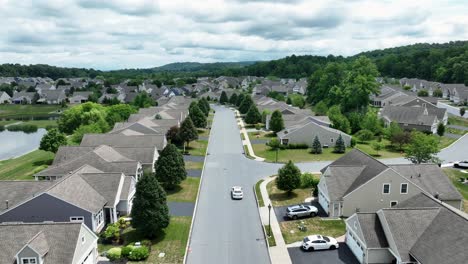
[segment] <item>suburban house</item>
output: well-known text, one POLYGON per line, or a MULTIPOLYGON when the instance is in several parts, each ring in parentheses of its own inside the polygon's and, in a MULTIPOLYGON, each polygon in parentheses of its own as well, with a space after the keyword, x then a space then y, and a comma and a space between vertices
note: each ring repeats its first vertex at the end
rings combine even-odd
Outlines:
POLYGON ((105 145, 113 147, 129 147, 138 148, 151 147, 155 147, 159 150, 162 150, 167 145, 167 141, 165 135, 135 135, 127 136, 123 134, 85 134, 80 145, 81 146, 95 147, 96 146, 105 145))
POLYGON ((6 104, 11 103, 11 97, 7 94, 9 93, 3 92, 5 91, 0 91, 0 104, 6 104))
POLYGON ((341 131, 322 125, 317 122, 312 118, 308 118, 307 121, 301 124, 290 126, 282 130, 277 133, 277 137, 281 144, 285 145, 292 144, 307 144, 310 148, 314 140, 317 135, 320 142, 323 147, 334 147, 338 138, 339 138, 340 134, 345 143, 345 145, 349 147, 351 143, 351 136, 341 131))
POLYGON ((130 213, 133 203, 133 199, 135 192, 135 179, 120 172, 111 173, 103 172, 89 165, 85 165, 55 181, 0 181, 0 198, 4 201, 8 201, 0 208, 0 222, 42 222, 46 221, 61 222, 82 222, 95 232, 100 232, 107 223, 115 223, 120 215, 126 215, 130 213))
MULTIPOLYGON (((144 170, 146 169, 154 172, 154 165, 159 156, 158 151, 156 147, 143 147, 139 148, 133 147, 116 147, 110 148, 109 146, 109 153, 116 154, 112 152, 115 151, 119 154, 131 160, 134 160, 140 162, 144 170)), ((77 158, 93 151, 100 148, 106 148, 101 146, 95 147, 73 146, 60 146, 56 154, 52 165, 58 165, 77 158)))
POLYGON ((462 207, 463 198, 440 168, 434 164, 416 164, 386 165, 357 149, 353 149, 349 152, 326 167, 322 169, 322 176, 318 185, 318 199, 319 203, 326 213, 333 217, 350 216, 356 212, 374 212, 380 209, 394 206, 422 192, 427 193, 458 209, 462 207))
POLYGON ((459 104, 462 105, 468 103, 468 87, 467 87, 464 85, 461 85, 454 87, 451 94, 452 94, 451 99, 455 104, 459 104))
POLYGON ((98 100, 99 103, 102 103, 107 100, 111 100, 115 98, 121 102, 123 103, 125 100, 126 94, 124 93, 110 94, 106 93, 102 95, 98 100))
POLYGON ((72 96, 69 97, 69 102, 72 104, 79 104, 87 102, 89 97, 92 93, 93 92, 86 91, 83 91, 79 92, 74 92, 72 96))
POLYGON ((40 99, 37 100, 37 103, 50 104, 59 104, 66 100, 66 98, 67 98, 64 90, 42 90, 40 93, 40 99))
POLYGON ((354 214, 346 220, 346 243, 360 263, 416 263, 427 264, 438 263, 451 264, 466 263, 466 246, 468 242, 468 215, 444 203, 425 193, 420 193, 393 208, 384 208, 374 212, 359 212, 354 214))
POLYGON ((79 222, 69 223, 48 223, 10 223, 0 224, 0 234, 2 234, 2 239, 0 239, 0 264, 59 264, 63 263, 76 264, 96 264, 98 256, 97 245, 98 237, 85 225, 79 222))
POLYGON ((152 121, 149 125, 147 122, 140 121, 138 122, 133 122, 135 123, 127 122, 118 122, 114 124, 114 128, 108 133, 111 134, 121 134, 129 136, 134 135, 165 135, 168 129, 167 127, 158 127, 152 126, 152 121))
POLYGON ((38 97, 36 92, 26 92, 23 91, 19 92, 15 92, 11 100, 13 104, 31 104, 33 103, 35 98, 38 97))
MULTIPOLYGON (((106 145, 98 145, 90 151, 79 156, 71 157, 68 159, 58 160, 51 166, 44 170, 39 172, 34 175, 36 180, 54 180, 59 179, 80 168, 86 165, 88 165, 99 170, 100 171, 108 173, 124 173, 125 175, 134 177, 136 182, 143 174, 142 164, 138 161, 127 158, 111 147, 106 145)), ((66 155, 61 155, 57 158, 61 158, 66 155)))
POLYGON ((379 113, 385 124, 387 126, 392 122, 398 123, 402 129, 407 130, 411 130, 415 129, 419 131, 430 132, 436 134, 438 125, 440 123, 446 124, 448 119, 446 109, 438 108, 423 104, 423 106, 415 105, 417 106, 392 106, 394 105, 385 106, 379 113), (442 117, 442 120, 438 119, 442 117))

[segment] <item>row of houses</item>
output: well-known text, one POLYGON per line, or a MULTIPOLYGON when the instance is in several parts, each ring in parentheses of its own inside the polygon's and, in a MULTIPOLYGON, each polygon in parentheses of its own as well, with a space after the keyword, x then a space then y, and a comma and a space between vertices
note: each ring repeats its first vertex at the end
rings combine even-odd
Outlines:
POLYGON ((79 146, 61 146, 58 151, 51 166, 35 174, 35 179, 23 181, 0 181, 0 201, 3 201, 0 211, 0 231, 2 238, 0 245, 0 263, 25 263, 96 263, 97 254, 96 245, 97 238, 95 234, 101 232, 107 224, 116 222, 120 216, 130 215, 136 190, 136 184, 144 173, 154 172, 154 165, 159 156, 159 151, 167 145, 165 134, 171 126, 178 126, 188 114, 188 108, 191 100, 183 97, 173 97, 161 106, 144 109, 140 109, 139 113, 132 115, 126 122, 116 123, 113 129, 107 134, 85 134, 79 146), (13 237, 3 236, 4 232, 16 233, 20 240, 15 242, 13 237), (56 243, 64 238, 75 239, 79 243, 56 243), (67 252, 65 247, 73 247, 75 253, 64 256, 60 252, 67 252), (4 251, 8 242, 15 246, 4 251), (57 234, 52 233, 57 228, 57 234))
POLYGON ((318 202, 325 212, 332 217, 346 217, 346 243, 360 263, 466 263, 466 245, 468 241, 468 215, 460 211, 463 207, 463 198, 445 174, 436 164, 403 164, 387 165, 371 157, 358 149, 354 149, 321 170, 322 174, 318 187, 318 202))
POLYGON ((433 82, 414 78, 403 78, 399 80, 400 85, 404 87, 405 86, 410 87, 410 92, 417 93, 418 91, 425 90, 428 92, 429 96, 433 96, 436 90, 442 90, 442 98, 447 99, 451 101, 456 104, 463 104, 468 102, 468 88, 465 84, 459 83, 461 84, 446 84, 437 82, 433 82))
POLYGON ((269 113, 266 118, 266 129, 270 130, 270 123, 271 113, 277 110, 282 113, 285 128, 277 133, 278 139, 282 145, 294 144, 306 144, 311 147, 314 139, 317 135, 323 147, 334 147, 340 134, 344 141, 346 146, 350 146, 351 142, 351 136, 341 131, 330 127, 330 122, 327 116, 314 116, 312 112, 308 109, 301 109, 289 105, 285 103, 266 96, 257 95, 253 97, 255 103, 260 112, 266 111, 269 113))

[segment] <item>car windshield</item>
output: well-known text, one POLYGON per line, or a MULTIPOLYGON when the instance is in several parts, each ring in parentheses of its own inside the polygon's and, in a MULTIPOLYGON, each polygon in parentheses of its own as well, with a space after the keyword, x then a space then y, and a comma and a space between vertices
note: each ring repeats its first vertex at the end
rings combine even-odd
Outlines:
POLYGON ((235 190, 234 193, 238 194, 243 193, 239 190, 235 190))
POLYGON ((311 240, 307 237, 305 237, 303 241, 306 242, 310 241, 311 240))
POLYGON ((323 236, 323 239, 328 242, 330 242, 330 241, 329 237, 323 236))

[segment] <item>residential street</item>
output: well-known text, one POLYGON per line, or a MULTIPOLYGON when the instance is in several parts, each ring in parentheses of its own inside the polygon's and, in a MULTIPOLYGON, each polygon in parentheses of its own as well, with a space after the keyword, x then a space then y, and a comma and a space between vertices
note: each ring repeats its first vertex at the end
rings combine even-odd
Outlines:
MULTIPOLYGON (((212 127, 202 184, 189 247, 187 263, 270 263, 266 243, 263 239, 263 235, 253 190, 253 186, 260 179, 275 174, 283 164, 277 164, 250 160, 244 156, 242 144, 234 114, 230 109, 219 106, 212 106, 216 112, 212 127), (235 185, 244 187, 244 199, 240 201, 232 201, 230 195, 230 188, 235 185)), ((439 156, 445 160, 454 156, 460 159, 463 155, 463 144, 468 145, 468 137, 464 137, 453 146, 441 152, 439 156)), ((317 172, 331 162, 322 162, 298 163, 297 166, 303 171, 317 172)), ((399 158, 383 160, 386 164, 403 163, 409 163, 407 159, 399 158)))

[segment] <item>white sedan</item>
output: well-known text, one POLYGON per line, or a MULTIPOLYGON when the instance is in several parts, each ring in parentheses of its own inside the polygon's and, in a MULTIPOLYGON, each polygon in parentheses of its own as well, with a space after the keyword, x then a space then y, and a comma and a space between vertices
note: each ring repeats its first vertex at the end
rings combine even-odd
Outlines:
POLYGON ((242 187, 238 186, 233 186, 231 189, 231 198, 234 199, 243 199, 243 192, 242 187))
POLYGON ((454 165, 455 168, 468 168, 468 160, 464 161, 455 162, 454 165))
POLYGON ((336 239, 330 237, 319 235, 310 235, 312 236, 308 236, 303 239, 302 248, 307 251, 320 250, 332 249, 336 249, 340 247, 336 239))

